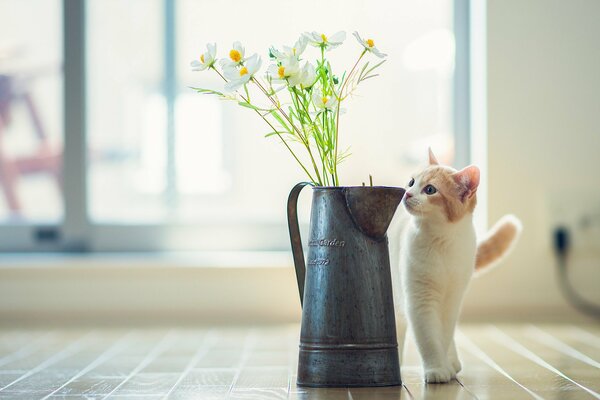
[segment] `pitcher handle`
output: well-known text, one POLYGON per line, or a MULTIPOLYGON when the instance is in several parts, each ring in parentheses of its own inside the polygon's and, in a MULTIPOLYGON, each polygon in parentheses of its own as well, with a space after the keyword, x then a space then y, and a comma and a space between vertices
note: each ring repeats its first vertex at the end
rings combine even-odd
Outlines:
POLYGON ((306 182, 301 182, 294 186, 289 195, 288 200, 287 207, 288 225, 294 263, 298 285, 301 307, 303 303, 304 288, 306 268, 299 227, 297 211, 297 201, 300 193, 303 188, 308 185, 312 186, 312 183, 306 182))

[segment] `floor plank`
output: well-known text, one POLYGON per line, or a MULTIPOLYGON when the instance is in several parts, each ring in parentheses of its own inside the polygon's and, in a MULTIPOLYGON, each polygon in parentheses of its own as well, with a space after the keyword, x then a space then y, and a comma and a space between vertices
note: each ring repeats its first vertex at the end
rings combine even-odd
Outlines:
POLYGON ((528 357, 544 367, 581 388, 581 389, 600 399, 600 367, 597 365, 590 369, 588 364, 575 357, 564 348, 556 345, 554 341, 548 341, 547 333, 539 330, 538 328, 529 326, 523 327, 514 327, 502 328, 501 331, 515 343, 520 344, 522 348, 526 349, 528 357))
POLYGON ((512 377, 530 391, 543 398, 555 398, 584 399, 596 398, 575 383, 551 370, 528 357, 530 355, 526 348, 502 331, 508 327, 482 326, 480 327, 464 327, 463 331, 476 345, 490 355, 496 363, 512 377))
POLYGON ((597 325, 556 325, 511 324, 485 325, 463 325, 457 334, 456 340, 463 367, 457 378, 448 384, 427 385, 423 383, 421 363, 413 338, 408 335, 402 366, 403 386, 378 388, 309 388, 296 386, 299 329, 297 325, 245 328, 111 330, 66 330, 62 331, 26 330, 0 330, 0 399, 41 399, 204 399, 334 399, 370 400, 423 399, 535 399, 560 398, 577 399, 600 398, 600 330, 597 325))
MULTIPOLYGON (((506 399, 529 398, 540 400, 542 397, 534 393, 516 378, 512 376, 496 362, 492 356, 478 346, 467 336, 463 332, 459 330, 456 336, 456 341, 458 349, 459 357, 462 363, 462 370, 458 378, 463 385, 479 399, 506 399)), ((492 350, 488 347, 488 351, 492 350)))

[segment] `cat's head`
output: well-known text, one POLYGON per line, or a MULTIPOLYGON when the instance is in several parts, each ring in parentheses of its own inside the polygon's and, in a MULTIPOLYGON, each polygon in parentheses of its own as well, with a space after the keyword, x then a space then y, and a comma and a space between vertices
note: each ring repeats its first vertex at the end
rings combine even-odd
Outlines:
POLYGON ((412 215, 418 218, 424 218, 452 222, 460 221, 465 215, 472 213, 476 204, 476 193, 480 180, 480 170, 475 166, 469 166, 459 171, 447 166, 440 166, 433 152, 429 148, 429 166, 412 177, 407 186, 402 202, 407 211, 412 215))

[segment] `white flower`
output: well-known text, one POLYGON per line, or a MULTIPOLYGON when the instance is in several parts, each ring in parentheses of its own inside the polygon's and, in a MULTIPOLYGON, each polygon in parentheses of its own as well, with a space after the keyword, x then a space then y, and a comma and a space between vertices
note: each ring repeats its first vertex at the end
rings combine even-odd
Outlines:
POLYGON ((245 50, 239 41, 233 42, 233 48, 229 51, 228 58, 222 59, 220 62, 221 66, 224 68, 231 66, 236 66, 242 64, 245 60, 244 58, 245 50))
POLYGON ((294 86, 297 84, 300 77, 301 71, 298 61, 292 58, 288 58, 277 64, 274 64, 270 66, 267 72, 269 78, 275 81, 287 81, 290 86, 294 86))
POLYGON ((320 34, 314 31, 310 33, 305 33, 305 36, 311 45, 324 48, 328 50, 335 48, 342 44, 346 37, 346 33, 342 31, 338 32, 333 35, 329 37, 322 33, 320 34))
POLYGON ((207 50, 205 53, 201 54, 199 60, 193 60, 190 64, 193 71, 202 71, 213 66, 216 60, 216 44, 212 44, 208 43, 207 46, 207 50))
POLYGON ((370 39, 363 40, 358 33, 359 32, 354 31, 353 34, 361 45, 368 51, 372 52, 375 55, 380 58, 384 58, 388 55, 384 53, 382 53, 375 46, 374 40, 370 39))
POLYGON ((301 74, 301 78, 299 82, 300 89, 306 89, 311 87, 315 83, 317 79, 316 72, 315 68, 310 63, 306 62, 302 68, 301 74))
POLYGON ((296 42, 293 47, 283 46, 283 51, 278 50, 274 48, 271 48, 271 52, 274 57, 277 61, 283 61, 292 58, 298 60, 300 56, 304 51, 306 47, 308 41, 307 39, 303 34, 296 42))
POLYGON ((337 100, 334 95, 325 95, 320 89, 314 91, 312 98, 314 104, 318 110, 323 111, 328 110, 333 111, 337 104, 337 100))
POLYGON ((239 68, 233 64, 226 65, 223 70, 224 76, 230 81, 225 86, 226 90, 233 91, 238 89, 248 83, 261 67, 261 58, 256 54, 255 54, 246 60, 245 65, 240 65, 239 68))
POLYGON ((268 79, 274 81, 287 82, 289 87, 298 87, 302 89, 310 88, 316 82, 317 78, 315 69, 311 64, 307 62, 301 67, 298 61, 291 59, 287 59, 278 64, 274 64, 269 67, 267 74, 268 79))

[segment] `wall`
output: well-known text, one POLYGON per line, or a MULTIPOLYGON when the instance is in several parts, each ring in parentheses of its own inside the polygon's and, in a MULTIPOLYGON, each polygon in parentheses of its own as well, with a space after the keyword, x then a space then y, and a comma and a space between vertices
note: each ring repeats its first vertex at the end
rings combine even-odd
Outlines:
POLYGON ((300 320, 300 303, 290 257, 287 253, 240 253, 236 255, 218 253, 205 254, 153 255, 53 255, 43 254, 28 257, 8 256, 0 260, 0 327, 27 325, 61 326, 66 325, 206 325, 212 324, 243 325, 258 323, 276 323, 300 320))
MULTIPOLYGON (((600 1, 594 0, 554 1, 546 0, 490 0, 487 4, 487 73, 488 131, 487 144, 489 192, 488 216, 491 224, 510 211, 522 219, 525 228, 520 243, 511 257, 499 268, 482 277, 472 285, 466 304, 466 313, 471 316, 502 315, 530 318, 541 316, 549 317, 573 314, 559 292, 554 273, 554 261, 551 249, 551 230, 555 222, 581 217, 588 211, 600 215, 600 178, 600 56, 600 1)), ((599 302, 597 287, 600 282, 600 238, 595 236, 591 249, 584 254, 579 249, 575 252, 572 265, 576 284, 599 302)))

